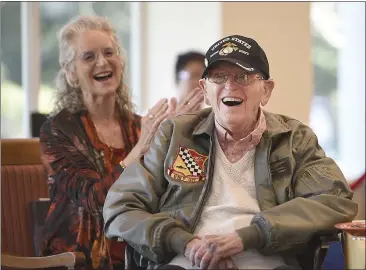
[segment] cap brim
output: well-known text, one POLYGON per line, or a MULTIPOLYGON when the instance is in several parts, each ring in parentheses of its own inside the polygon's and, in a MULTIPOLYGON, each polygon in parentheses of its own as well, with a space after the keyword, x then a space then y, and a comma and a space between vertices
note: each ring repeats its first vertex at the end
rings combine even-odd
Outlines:
POLYGON ((207 74, 207 73, 213 65, 221 61, 225 62, 229 62, 238 66, 244 70, 249 73, 255 73, 259 71, 250 65, 241 61, 230 58, 221 58, 214 61, 207 66, 204 71, 201 78, 205 78, 207 74))

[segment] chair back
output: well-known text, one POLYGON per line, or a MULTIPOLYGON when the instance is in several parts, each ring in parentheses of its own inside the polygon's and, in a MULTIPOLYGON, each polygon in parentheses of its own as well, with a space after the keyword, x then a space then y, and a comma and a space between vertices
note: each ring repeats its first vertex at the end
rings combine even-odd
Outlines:
POLYGON ((40 199, 35 201, 31 201, 28 206, 29 206, 30 221, 31 227, 31 232, 34 251, 34 255, 37 256, 41 256, 41 251, 40 249, 43 237, 43 230, 45 223, 46 218, 50 207, 50 202, 49 198, 42 198, 40 199))
POLYGON ((35 254, 31 229, 30 212, 29 206, 31 201, 36 201, 40 198, 49 198, 46 174, 40 158, 40 148, 39 139, 2 139, 1 142, 1 225, 1 235, 2 241, 1 245, 2 253, 12 254, 18 256, 34 256, 35 254))

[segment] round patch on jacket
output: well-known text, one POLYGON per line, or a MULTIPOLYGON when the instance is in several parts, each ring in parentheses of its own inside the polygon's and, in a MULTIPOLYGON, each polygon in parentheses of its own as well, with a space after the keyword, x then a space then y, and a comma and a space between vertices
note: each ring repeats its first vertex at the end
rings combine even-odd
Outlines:
POLYGON ((167 171, 168 175, 177 180, 188 182, 194 182, 205 181, 206 177, 204 170, 204 164, 209 157, 201 154, 200 154, 194 150, 180 146, 179 145, 179 150, 176 158, 173 164, 169 167, 167 171))

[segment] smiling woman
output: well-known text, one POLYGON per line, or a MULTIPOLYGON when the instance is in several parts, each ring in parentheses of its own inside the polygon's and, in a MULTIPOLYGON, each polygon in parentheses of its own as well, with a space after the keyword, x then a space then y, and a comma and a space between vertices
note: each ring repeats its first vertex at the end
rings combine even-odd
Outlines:
POLYGON ((191 105, 169 107, 167 99, 162 99, 149 110, 149 114, 143 117, 135 114, 130 94, 125 82, 126 57, 115 30, 107 19, 97 16, 80 16, 66 24, 59 32, 59 70, 56 80, 57 93, 55 107, 42 127, 40 132, 41 158, 47 170, 50 189, 51 204, 44 228, 44 237, 41 248, 43 255, 49 255, 70 251, 83 252, 90 268, 99 269, 107 267, 124 270, 124 255, 125 243, 104 238, 102 211, 107 192, 126 167, 135 161, 139 161, 149 148, 156 130, 163 120, 178 113, 190 112, 200 101, 194 102, 194 95, 199 95, 199 91, 187 96, 187 100, 191 100, 191 105))
POLYGON ((107 19, 95 16, 83 16, 75 19, 63 27, 59 34, 59 60, 60 68, 56 81, 57 90, 56 105, 49 118, 42 127, 40 137, 42 160, 47 170, 50 187, 51 206, 45 223, 44 238, 41 249, 44 256, 69 251, 79 251, 83 252, 90 266, 96 269, 114 265, 115 268, 124 268, 124 244, 104 238, 101 212, 107 191, 127 165, 138 159, 146 152, 157 127, 168 115, 167 99, 162 99, 151 110, 152 117, 142 117, 135 114, 130 95, 126 85, 124 76, 125 66, 125 56, 115 31, 107 19))

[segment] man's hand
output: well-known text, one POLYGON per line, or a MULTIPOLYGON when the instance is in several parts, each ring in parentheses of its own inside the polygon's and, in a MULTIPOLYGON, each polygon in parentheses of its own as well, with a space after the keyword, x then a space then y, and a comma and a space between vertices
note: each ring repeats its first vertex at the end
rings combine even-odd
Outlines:
POLYGON ((244 247, 241 239, 236 232, 223 235, 208 235, 199 237, 194 239, 187 243, 184 255, 188 258, 193 267, 195 265, 200 267, 200 269, 211 269, 223 267, 228 268, 233 268, 235 267, 231 259, 232 256, 241 252, 244 250, 244 247))
POLYGON ((236 232, 220 235, 207 235, 199 237, 207 244, 205 245, 207 245, 216 252, 220 252, 224 257, 232 256, 243 251, 244 250, 244 246, 242 240, 236 232))
POLYGON ((232 259, 233 258, 225 258, 227 259, 223 259, 218 263, 217 267, 214 268, 216 269, 233 269, 238 270, 239 268, 237 267, 232 259))
POLYGON ((243 251, 244 250, 244 246, 241 239, 237 233, 233 232, 228 234, 220 235, 206 235, 201 237, 210 251, 205 253, 201 258, 200 264, 200 268, 206 268, 210 269, 217 268, 221 261, 225 259, 230 258, 235 255, 243 251))
POLYGON ((194 260, 194 258, 198 249, 202 248, 200 247, 205 247, 205 242, 200 239, 200 237, 196 237, 187 243, 185 248, 184 255, 190 261, 193 267, 195 265, 194 260))

